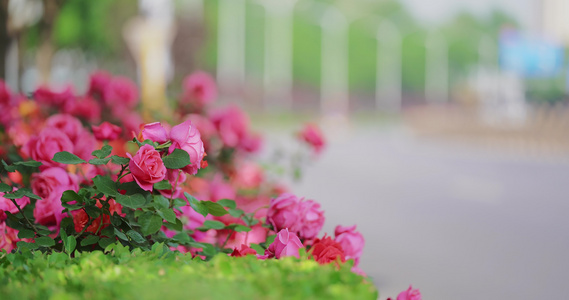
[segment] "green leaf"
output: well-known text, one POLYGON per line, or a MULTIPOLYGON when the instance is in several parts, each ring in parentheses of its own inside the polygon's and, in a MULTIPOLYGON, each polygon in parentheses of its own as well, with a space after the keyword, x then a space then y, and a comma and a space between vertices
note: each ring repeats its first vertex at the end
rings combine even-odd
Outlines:
POLYGON ((169 229, 177 231, 181 231, 183 230, 183 226, 182 222, 178 219, 177 220, 176 218, 175 223, 171 223, 167 222, 162 224, 169 229))
POLYGON ((83 197, 82 197, 72 190, 67 190, 63 192, 61 199, 62 202, 64 203, 76 201, 78 203, 83 203, 84 201, 83 197))
POLYGON ((172 209, 168 208, 163 208, 157 211, 157 212, 160 217, 168 222, 173 223, 177 222, 176 221, 176 215, 172 209))
POLYGON ((71 253, 75 250, 77 242, 75 236, 68 236, 67 239, 67 241, 65 245, 65 249, 68 254, 71 255, 71 253))
POLYGON ((184 194, 189 202, 190 205, 192 209, 205 217, 208 215, 208 209, 203 203, 203 202, 198 200, 187 192, 184 192, 184 194))
POLYGON ((110 238, 103 238, 98 241, 99 246, 104 249, 108 246, 116 241, 116 239, 110 238))
POLYGON ((234 230, 237 232, 247 232, 251 231, 251 228, 241 225, 236 225, 238 226, 235 226, 234 230))
POLYGON ((7 172, 14 172, 16 171, 16 167, 14 166, 9 165, 3 160, 2 159, 2 164, 4 168, 7 172))
POLYGON ((106 165, 110 160, 110 158, 103 158, 101 159, 99 158, 89 159, 89 164, 96 165, 106 165))
POLYGON ((46 247, 50 247, 55 245, 55 240, 47 236, 43 236, 35 239, 36 244, 37 244, 40 246, 46 247))
POLYGON ((90 235, 81 241, 81 246, 85 246, 94 244, 98 242, 99 241, 99 237, 95 235, 90 235))
POLYGON ((18 191, 22 191, 24 196, 26 196, 33 199, 40 200, 41 200, 41 196, 40 198, 39 196, 34 194, 29 188, 22 188, 18 191))
POLYGON ((267 245, 267 249, 269 245, 273 243, 276 237, 276 234, 268 236, 265 242, 265 245, 267 245))
POLYGON ((216 202, 223 206, 228 208, 235 209, 236 207, 236 202, 234 200, 226 199, 221 199, 216 202))
POLYGON ((62 152, 55 153, 55 154, 52 160, 55 162, 66 164, 73 164, 86 163, 86 161, 71 153, 66 151, 62 151, 62 152))
POLYGON ((221 205, 215 202, 209 201, 202 201, 202 202, 207 208, 210 214, 214 216, 222 216, 229 213, 228 212, 222 205, 221 205))
POLYGON ((30 249, 32 250, 37 249, 39 248, 38 244, 34 243, 29 243, 21 241, 20 241, 16 243, 17 247, 21 249, 24 248, 30 249))
POLYGON ((10 192, 12 191, 12 187, 9 185, 5 183, 0 183, 0 192, 1 192, 5 193, 10 192))
POLYGON ((116 228, 115 227, 114 231, 117 237, 118 237, 123 240, 128 241, 128 237, 122 232, 120 231, 116 228))
POLYGON ((154 195, 153 197, 154 207, 157 209, 161 209, 168 208, 169 206, 169 201, 164 196, 160 195, 154 195))
POLYGON ((121 157, 116 155, 112 155, 111 158, 112 163, 121 165, 125 165, 129 163, 130 159, 129 158, 121 157))
POLYGON ((67 260, 68 256, 63 253, 53 252, 55 253, 50 254, 48 259, 48 263, 51 265, 56 265, 61 264, 67 260))
POLYGON ((138 218, 138 223, 140 224, 142 233, 145 236, 150 235, 156 232, 161 228, 163 223, 162 218, 158 215, 148 212, 138 218))
POLYGON ((18 165, 30 167, 38 167, 42 165, 42 163, 38 161, 30 160, 28 161, 23 161, 15 162, 14 165, 18 165))
POLYGON ((35 232, 31 230, 25 229, 18 231, 18 238, 22 239, 27 238, 33 238, 35 236, 35 232))
POLYGON ((147 242, 146 241, 143 236, 142 236, 137 232, 133 230, 129 230, 127 233, 128 236, 131 237, 134 242, 141 244, 145 242, 147 242))
POLYGON ((101 212, 101 209, 95 206, 86 206, 85 209, 85 211, 89 216, 90 217, 94 219, 100 216, 101 212))
POLYGON ((146 202, 146 198, 143 195, 139 194, 129 195, 125 195, 118 194, 115 198, 118 203, 124 206, 135 209, 139 208, 144 206, 146 202))
POLYGON ((264 255, 265 249, 261 246, 259 244, 251 243, 250 247, 256 251, 257 251, 258 256, 259 255, 264 255))
POLYGON ((237 218, 244 214, 244 211, 240 209, 229 208, 228 211, 228 213, 232 216, 237 218))
POLYGON ((206 220, 205 222, 204 220, 203 227, 205 227, 211 229, 221 229, 225 228, 225 224, 219 221, 211 220, 206 220))
POLYGON ((188 234, 183 232, 182 232, 173 236, 173 239, 179 242, 179 243, 186 244, 190 242, 191 242, 191 240, 188 234))
POLYGON ((114 196, 118 195, 117 187, 115 182, 108 177, 100 176, 102 175, 98 175, 93 178, 93 180, 94 184, 97 189, 98 190, 103 193, 107 195, 114 196))
POLYGON ((165 167, 169 169, 180 169, 190 164, 191 163, 189 154, 185 151, 181 149, 174 149, 174 150, 171 154, 164 157, 163 160, 165 167))
POLYGON ((111 154, 113 148, 109 145, 105 145, 99 150, 94 150, 91 154, 99 159, 102 159, 106 157, 111 154))
POLYGON ((172 185, 166 180, 164 180, 154 184, 154 189, 161 190, 170 190, 172 189, 172 185))

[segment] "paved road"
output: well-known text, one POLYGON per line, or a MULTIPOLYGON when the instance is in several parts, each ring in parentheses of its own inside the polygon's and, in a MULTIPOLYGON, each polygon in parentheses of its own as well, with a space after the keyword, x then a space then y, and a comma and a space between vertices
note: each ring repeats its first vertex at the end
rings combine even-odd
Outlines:
POLYGON ((381 299, 396 295, 411 283, 420 289, 425 299, 437 300, 524 299, 562 299, 569 296, 569 164, 564 160, 520 156, 514 153, 489 152, 471 147, 418 139, 401 128, 374 128, 369 126, 345 131, 328 128, 327 135, 331 140, 328 149, 320 159, 305 170, 303 181, 292 188, 295 194, 318 200, 326 211, 326 232, 332 233, 336 224, 350 225, 356 223, 368 241, 361 262, 361 268, 372 277, 380 292, 381 299))

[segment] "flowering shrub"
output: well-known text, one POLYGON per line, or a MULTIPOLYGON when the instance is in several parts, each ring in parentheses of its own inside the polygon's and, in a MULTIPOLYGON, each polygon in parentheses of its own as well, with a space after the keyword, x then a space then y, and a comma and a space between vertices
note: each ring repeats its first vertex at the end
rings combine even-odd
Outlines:
MULTIPOLYGON (((151 250, 157 243, 202 260, 209 260, 219 254, 236 257, 253 255, 261 260, 293 257, 339 266, 347 260, 353 260, 352 270, 358 274, 364 274, 357 266, 364 246, 363 236, 353 227, 337 226, 334 240, 330 236, 318 237, 326 219, 320 204, 288 193, 282 185, 269 179, 251 157, 263 146, 261 136, 251 130, 248 116, 237 106, 213 108, 213 101, 217 94, 215 84, 209 75, 199 72, 184 80, 183 91, 173 116, 162 122, 144 123, 135 109, 139 104, 137 86, 127 78, 114 77, 104 71, 92 74, 88 91, 85 95, 76 95, 71 88, 61 91, 54 91, 42 86, 29 97, 12 93, 0 80, 0 107, 4 113, 0 118, 0 156, 2 160, 0 179, 0 247, 8 251, 36 250, 53 253, 61 252, 73 257, 82 252, 110 249, 119 244, 130 249, 151 250)), ((297 140, 309 146, 315 154, 321 153, 325 143, 322 134, 315 125, 307 125, 297 140)))

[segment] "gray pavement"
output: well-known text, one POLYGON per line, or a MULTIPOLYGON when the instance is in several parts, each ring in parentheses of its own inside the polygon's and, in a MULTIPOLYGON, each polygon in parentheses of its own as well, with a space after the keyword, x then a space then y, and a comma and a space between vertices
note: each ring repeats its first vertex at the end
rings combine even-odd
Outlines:
POLYGON ((401 127, 353 127, 349 129, 325 128, 330 143, 323 155, 304 170, 303 181, 291 187, 295 194, 319 201, 326 212, 325 232, 332 233, 337 224, 347 225, 356 224, 367 240, 360 267, 372 278, 380 292, 380 300, 395 296, 411 284, 420 289, 425 299, 451 300, 510 299, 566 299, 569 292, 569 165, 566 159, 528 157, 511 152, 489 151, 470 146, 431 141, 417 138, 401 127))

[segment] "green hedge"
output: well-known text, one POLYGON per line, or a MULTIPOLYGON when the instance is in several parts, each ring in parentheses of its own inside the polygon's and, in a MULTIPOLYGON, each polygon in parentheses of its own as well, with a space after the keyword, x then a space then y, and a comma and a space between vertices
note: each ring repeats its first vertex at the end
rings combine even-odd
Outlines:
POLYGON ((294 258, 258 260, 253 256, 234 258, 219 254, 210 261, 192 260, 190 255, 172 252, 158 244, 150 251, 135 250, 131 253, 127 248, 116 246, 108 254, 98 251, 87 253, 77 253, 73 259, 62 253, 45 254, 25 250, 19 254, 11 254, 1 253, 0 264, 0 293, 2 299, 203 299, 377 299, 378 293, 374 286, 363 277, 350 272, 350 263, 345 264, 338 269, 335 264, 319 265, 315 261, 294 258))

